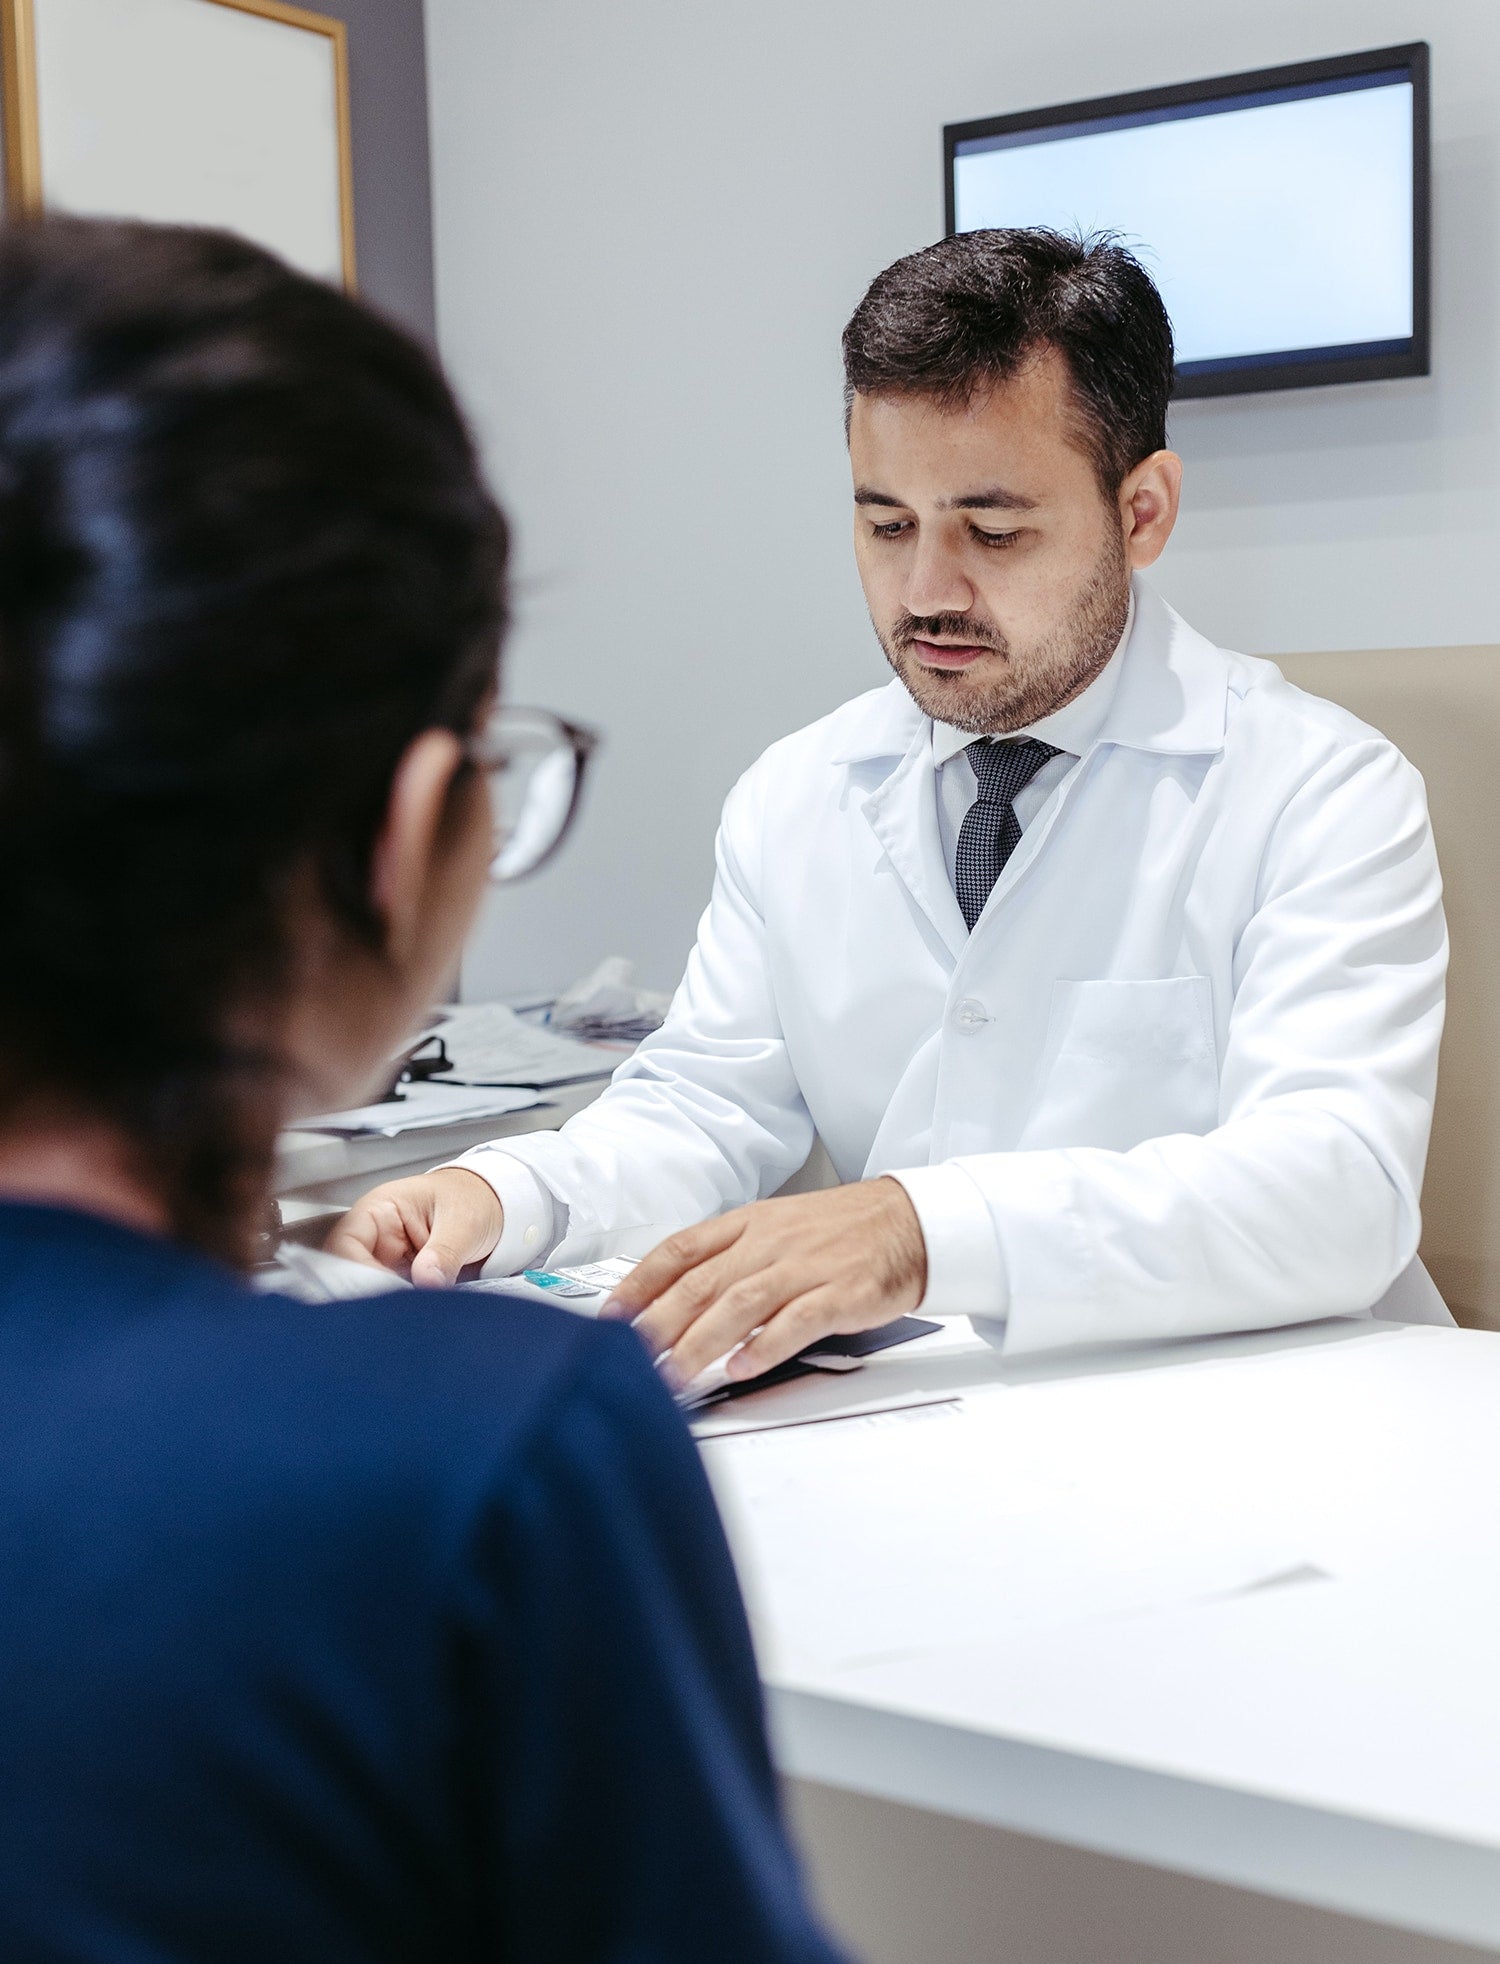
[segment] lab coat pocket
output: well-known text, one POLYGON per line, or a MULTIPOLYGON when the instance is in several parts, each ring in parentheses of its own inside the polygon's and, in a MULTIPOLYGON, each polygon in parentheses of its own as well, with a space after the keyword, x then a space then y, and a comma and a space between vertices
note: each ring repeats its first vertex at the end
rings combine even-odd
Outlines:
POLYGON ((1154 1137, 1177 1133, 1205 1134, 1217 1125, 1219 1089, 1210 982, 1203 976, 1182 976, 1162 979, 1058 981, 1054 985, 1037 1095, 1022 1143, 1023 1147, 1090 1146, 1123 1151, 1154 1137))

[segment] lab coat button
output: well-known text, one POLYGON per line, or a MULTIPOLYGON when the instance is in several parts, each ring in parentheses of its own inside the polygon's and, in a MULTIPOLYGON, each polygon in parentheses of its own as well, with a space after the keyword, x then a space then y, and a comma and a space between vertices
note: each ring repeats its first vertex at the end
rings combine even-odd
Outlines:
POLYGON ((956 1005, 952 1017, 957 1028, 967 1033, 972 1033, 986 1026, 991 1019, 983 1004, 974 998, 963 998, 956 1005))

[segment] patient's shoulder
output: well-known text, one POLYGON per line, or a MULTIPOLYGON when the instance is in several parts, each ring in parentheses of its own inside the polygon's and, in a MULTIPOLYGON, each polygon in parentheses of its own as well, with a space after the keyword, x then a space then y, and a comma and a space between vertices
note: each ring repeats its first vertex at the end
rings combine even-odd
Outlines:
POLYGON ((304 1546, 317 1545, 321 1522, 339 1545, 357 1520, 413 1550, 502 1484, 571 1401, 641 1400, 671 1427, 676 1417, 631 1331, 481 1291, 391 1292, 342 1302, 310 1303, 252 1291, 229 1271, 178 1246, 86 1215, 0 1207, 0 1422, 12 1467, 24 1466, 59 1519, 102 1492, 157 1545, 180 1524, 201 1552, 213 1541, 245 1550, 245 1496, 258 1496, 254 1517, 304 1546), (161 1515, 160 1494, 181 1489, 194 1495, 193 1518, 161 1515), (65 1455, 54 1450, 62 1435, 74 1441, 65 1455))

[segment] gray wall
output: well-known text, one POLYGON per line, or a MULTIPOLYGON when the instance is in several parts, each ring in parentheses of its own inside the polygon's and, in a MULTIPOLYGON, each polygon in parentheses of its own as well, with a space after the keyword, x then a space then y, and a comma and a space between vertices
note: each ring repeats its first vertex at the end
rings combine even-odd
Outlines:
POLYGON ((435 335, 435 319, 424 14, 422 0, 311 0, 313 9, 345 20, 349 35, 351 116, 356 218, 356 248, 361 292, 371 301, 432 342, 435 335))
POLYGON ((361 294, 431 341, 436 337, 424 14, 422 0, 309 0, 314 9, 344 19, 348 28, 357 257, 361 294))
POLYGON ((837 349, 840 327, 874 270, 941 233, 940 129, 945 121, 1420 37, 1433 42, 1436 158, 1435 373, 1431 379, 1181 405, 1172 428, 1188 467, 1184 520, 1155 577, 1164 594, 1210 635, 1254 651, 1496 641, 1500 534, 1496 245, 1500 200, 1500 7, 1469 0, 1164 0, 1141 10, 1090 0, 721 0, 579 0, 567 7, 428 0, 440 339, 519 524, 520 608, 511 691, 603 724, 609 740, 577 842, 531 886, 501 897, 474 942, 465 980, 469 994, 557 983, 609 950, 635 955, 653 981, 674 980, 708 887, 715 813, 731 781, 768 741, 884 678, 852 571, 837 349))

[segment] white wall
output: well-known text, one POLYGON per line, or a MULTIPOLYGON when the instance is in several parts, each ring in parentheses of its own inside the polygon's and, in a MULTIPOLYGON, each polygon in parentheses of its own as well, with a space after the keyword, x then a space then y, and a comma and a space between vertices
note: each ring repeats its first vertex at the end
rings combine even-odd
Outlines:
POLYGON ((1188 466, 1185 517, 1155 579, 1170 600, 1213 637, 1253 651, 1497 641, 1500 513, 1496 244, 1500 210, 1500 6, 1480 0, 1157 0, 1147 9, 1083 0, 866 0, 428 0, 440 342, 483 435, 499 487, 518 520, 520 618, 511 653, 511 693, 598 722, 609 737, 578 838, 553 870, 503 900, 476 937, 465 980, 469 995, 560 983, 609 950, 635 955, 650 981, 675 980, 710 878, 714 817, 732 778, 772 739, 885 677, 850 564, 837 336, 871 274, 942 231, 940 127, 947 121, 1418 38, 1433 42, 1435 162, 1435 372, 1430 379, 1180 405, 1171 427, 1188 466))

